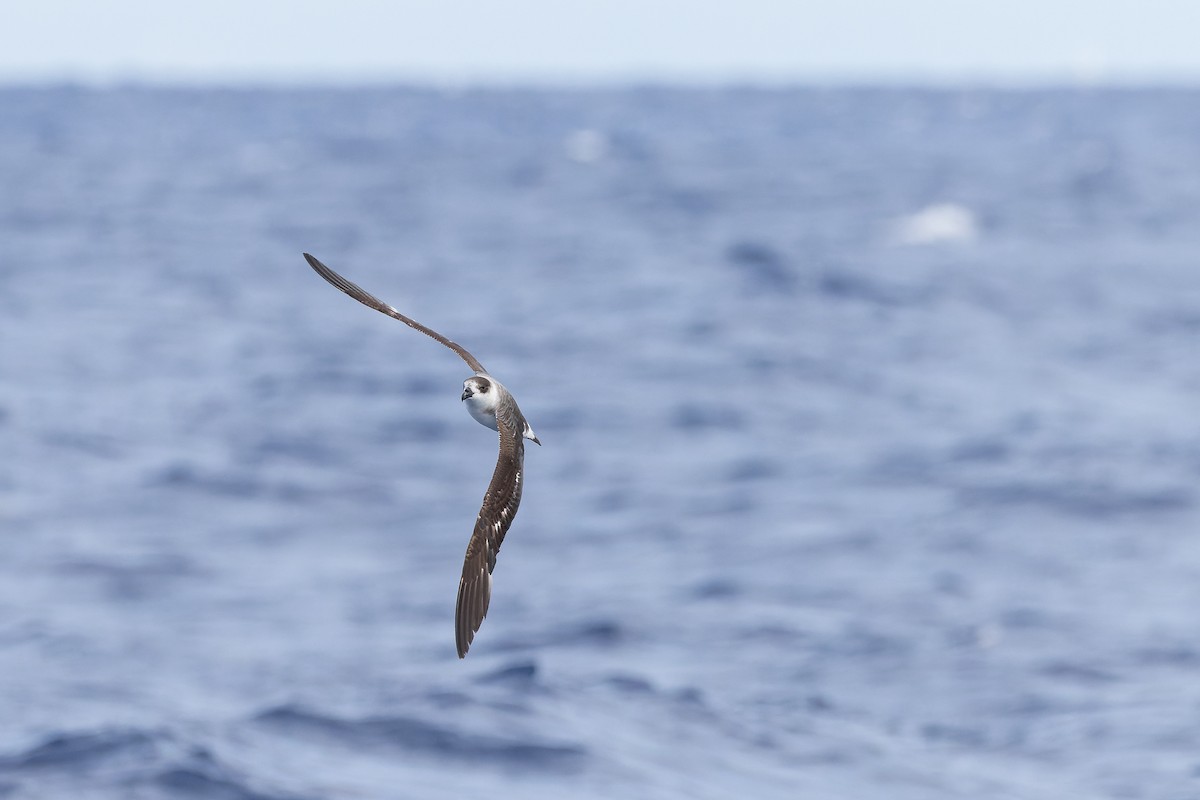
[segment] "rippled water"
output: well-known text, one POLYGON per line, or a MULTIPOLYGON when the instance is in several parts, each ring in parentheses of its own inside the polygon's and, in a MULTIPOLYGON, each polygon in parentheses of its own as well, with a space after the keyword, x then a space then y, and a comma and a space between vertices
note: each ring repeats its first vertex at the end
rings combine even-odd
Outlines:
POLYGON ((1200 413, 1200 94, 1186 91, 238 91, 0 90, 0 432, 0 798, 435 798, 477 793, 525 798, 1183 798, 1200 796, 1200 413), (498 561, 491 612, 466 661, 455 658, 452 621, 461 557, 496 454, 495 435, 473 422, 457 402, 466 367, 442 347, 334 292, 299 257, 304 250, 469 348, 513 391, 546 446, 528 451, 525 501, 498 561))

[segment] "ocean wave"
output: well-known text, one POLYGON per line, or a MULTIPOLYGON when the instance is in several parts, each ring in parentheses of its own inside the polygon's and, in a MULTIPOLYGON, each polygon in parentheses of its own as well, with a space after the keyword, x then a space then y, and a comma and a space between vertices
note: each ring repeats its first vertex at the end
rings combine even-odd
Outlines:
POLYGON ((742 240, 734 243, 727 248, 725 255, 727 262, 737 269, 739 273, 750 287, 758 291, 789 294, 795 291, 799 283, 798 276, 783 254, 771 246, 761 242, 750 240, 742 240))
POLYGON ((0 755, 0 770, 20 770, 77 768, 120 757, 152 758, 156 751, 156 735, 135 729, 112 729, 89 732, 61 733, 52 735, 40 742, 22 751, 7 755, 0 755))
POLYGON ((587 749, 580 744, 547 742, 529 738, 503 737, 462 731, 415 717, 397 715, 368 717, 356 719, 338 717, 291 705, 285 705, 257 714, 256 722, 284 735, 325 737, 349 748, 380 747, 423 752, 451 758, 492 761, 526 768, 551 769, 581 766, 587 755, 587 749))
POLYGON ((533 686, 536 682, 538 671, 536 661, 523 661, 510 664, 481 676, 477 679, 479 683, 502 685, 513 687, 527 688, 533 686))
POLYGON ((1074 516, 1107 517, 1115 515, 1181 511, 1194 506, 1193 493, 1181 487, 1166 487, 1155 489, 1136 489, 1110 485, 1060 481, 1032 482, 1014 480, 959 488, 957 495, 965 505, 985 505, 1003 507, 1043 507, 1074 516))
POLYGON ((303 797, 291 794, 268 793, 251 788, 246 782, 202 768, 187 766, 180 766, 166 769, 159 772, 146 782, 166 792, 172 798, 196 798, 196 800, 304 800, 303 797))

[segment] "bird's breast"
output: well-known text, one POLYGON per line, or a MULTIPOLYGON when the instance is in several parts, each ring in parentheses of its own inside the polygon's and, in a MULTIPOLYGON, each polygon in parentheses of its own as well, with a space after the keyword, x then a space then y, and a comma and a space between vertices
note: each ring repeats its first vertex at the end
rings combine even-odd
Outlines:
POLYGON ((468 398, 465 402, 468 411, 473 418, 481 424, 493 430, 498 430, 498 425, 495 416, 495 408, 478 401, 478 394, 468 398))

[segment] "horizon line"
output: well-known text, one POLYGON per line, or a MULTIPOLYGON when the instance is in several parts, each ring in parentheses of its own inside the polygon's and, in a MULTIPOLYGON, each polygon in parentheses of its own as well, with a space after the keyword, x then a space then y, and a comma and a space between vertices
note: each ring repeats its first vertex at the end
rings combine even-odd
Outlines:
POLYGON ((1000 91, 1077 90, 1200 89, 1200 72, 1137 72, 1082 75, 1066 71, 1020 74, 982 71, 951 74, 913 71, 844 73, 811 73, 800 75, 733 74, 721 76, 678 73, 636 74, 584 74, 549 77, 544 74, 468 75, 449 76, 415 72, 388 74, 368 73, 329 75, 259 72, 217 74, 185 71, 126 71, 103 74, 70 71, 0 75, 0 90, 71 88, 95 90, 132 89, 352 90, 398 88, 443 91, 508 90, 583 91, 645 89, 715 90, 720 89, 776 90, 799 89, 863 89, 993 90, 1000 91))

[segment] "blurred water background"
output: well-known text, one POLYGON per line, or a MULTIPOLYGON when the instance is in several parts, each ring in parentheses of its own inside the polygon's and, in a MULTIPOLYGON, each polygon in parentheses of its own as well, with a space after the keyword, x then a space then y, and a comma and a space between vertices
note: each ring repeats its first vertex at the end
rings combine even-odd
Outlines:
POLYGON ((0 90, 0 798, 306 799, 488 796, 532 798, 1200 798, 1200 356, 1200 93, 1188 90, 232 90, 64 87, 0 90), (452 621, 461 558, 496 455, 495 435, 468 418, 458 399, 466 368, 451 352, 332 290, 303 263, 305 249, 403 311, 465 344, 512 390, 546 446, 529 448, 524 502, 498 560, 491 611, 466 661, 455 658, 452 621))

